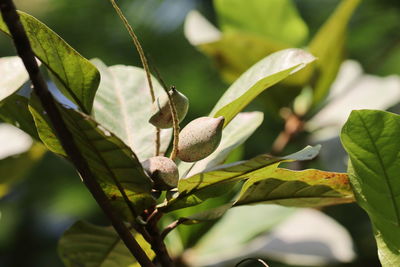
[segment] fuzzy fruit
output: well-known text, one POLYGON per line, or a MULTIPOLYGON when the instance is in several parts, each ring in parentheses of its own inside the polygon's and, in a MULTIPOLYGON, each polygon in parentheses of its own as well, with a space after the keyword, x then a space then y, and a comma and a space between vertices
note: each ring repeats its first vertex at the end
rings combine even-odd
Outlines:
MULTIPOLYGON (((152 124, 157 127, 162 129, 169 128, 173 127, 173 121, 171 111, 170 109, 168 96, 165 94, 160 97, 159 96, 153 104, 153 113, 149 121, 152 124)), ((175 105, 179 122, 183 120, 187 113, 189 105, 189 102, 186 96, 181 93, 173 87, 169 92, 175 105)))
POLYGON ((222 129, 224 124, 224 118, 225 117, 221 116, 217 118, 209 117, 201 117, 196 119, 192 121, 183 128, 179 135, 178 153, 178 157, 183 161, 188 162, 192 162, 200 160, 206 157, 212 153, 218 146, 221 140, 222 133, 222 129))
POLYGON ((165 190, 176 187, 178 183, 179 178, 179 174, 177 166, 174 161, 166 157, 160 156, 156 156, 145 160, 142 164, 143 168, 154 182, 154 189, 165 190))

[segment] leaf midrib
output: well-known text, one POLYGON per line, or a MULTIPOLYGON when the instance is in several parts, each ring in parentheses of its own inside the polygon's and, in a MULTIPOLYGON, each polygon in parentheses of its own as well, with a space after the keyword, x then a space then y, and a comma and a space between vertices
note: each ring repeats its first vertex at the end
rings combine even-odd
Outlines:
POLYGON ((356 113, 359 118, 362 124, 366 130, 366 132, 368 136, 371 141, 373 148, 374 149, 378 159, 378 161, 381 167, 383 172, 383 176, 389 191, 391 201, 393 205, 394 210, 397 222, 397 226, 400 226, 400 216, 397 204, 395 200, 395 197, 390 180, 385 168, 382 158, 378 149, 366 124, 363 118, 360 114, 356 113))

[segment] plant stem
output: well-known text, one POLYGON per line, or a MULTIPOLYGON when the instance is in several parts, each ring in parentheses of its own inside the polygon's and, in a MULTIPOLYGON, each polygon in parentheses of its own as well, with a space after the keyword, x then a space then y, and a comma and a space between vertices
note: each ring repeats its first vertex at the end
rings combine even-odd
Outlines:
MULTIPOLYGON (((138 38, 134 32, 132 26, 131 26, 121 10, 114 0, 109 0, 115 10, 122 21, 130 36, 139 54, 143 67, 145 71, 148 84, 152 102, 153 104, 155 101, 155 95, 150 73, 149 66, 148 62, 143 49, 140 43, 138 38)), ((156 130, 155 154, 155 156, 158 156, 160 152, 160 130, 158 127, 156 130)))
POLYGON ((188 220, 185 218, 181 218, 175 221, 170 224, 162 231, 161 236, 162 239, 166 239, 164 238, 173 230, 178 226, 188 220))
POLYGON ((155 266, 134 238, 128 229, 113 210, 109 200, 91 172, 87 162, 80 152, 73 139, 72 135, 68 129, 57 107, 54 99, 48 89, 46 83, 42 77, 28 38, 17 13, 15 6, 12 0, 0 0, 0 11, 13 39, 18 54, 21 58, 32 82, 34 91, 39 98, 44 109, 48 115, 50 120, 54 127, 56 134, 69 158, 75 166, 82 178, 85 184, 105 214, 107 215, 115 229, 131 253, 142 266, 155 266))
POLYGON ((303 130, 303 126, 304 124, 300 117, 287 108, 282 114, 282 116, 285 120, 285 122, 284 131, 283 129, 275 140, 272 146, 272 150, 271 153, 275 155, 276 155, 280 154, 292 138, 296 135, 303 130))

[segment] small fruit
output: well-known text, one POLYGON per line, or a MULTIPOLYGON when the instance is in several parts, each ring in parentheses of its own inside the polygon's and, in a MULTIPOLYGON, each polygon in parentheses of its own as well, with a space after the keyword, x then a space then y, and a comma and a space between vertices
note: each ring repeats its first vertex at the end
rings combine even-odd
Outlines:
POLYGON ((174 161, 166 157, 160 156, 156 156, 145 160, 142 164, 143 168, 154 182, 154 189, 165 190, 176 187, 178 183, 179 178, 179 174, 177 166, 174 161))
MULTIPOLYGON (((155 126, 162 129, 169 128, 173 127, 173 121, 171 112, 169 104, 169 97, 165 94, 160 97, 159 96, 153 104, 153 114, 150 119, 149 122, 155 126)), ((189 105, 189 102, 186 96, 181 93, 173 87, 169 92, 175 105, 176 110, 179 122, 183 120, 187 113, 189 105)))
POLYGON ((196 119, 192 121, 183 128, 179 135, 178 156, 182 161, 191 162, 197 161, 202 159, 206 157, 216 150, 221 140, 222 133, 222 129, 224 124, 224 118, 225 117, 221 116, 217 118, 207 117, 201 117, 196 119))

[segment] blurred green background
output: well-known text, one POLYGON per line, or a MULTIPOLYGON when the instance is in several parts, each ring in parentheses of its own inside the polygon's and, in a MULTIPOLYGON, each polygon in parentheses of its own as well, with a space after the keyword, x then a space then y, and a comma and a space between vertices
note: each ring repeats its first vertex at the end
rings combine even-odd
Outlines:
MULTIPOLYGON (((9 267, 30 267, 63 266, 56 252, 57 240, 66 228, 79 218, 105 225, 107 223, 69 163, 47 152, 43 159, 27 175, 26 179, 17 184, 9 194, 0 200, 0 266, 9 267)), ((150 60, 158 69, 167 84, 174 85, 191 100, 191 106, 184 124, 196 117, 207 114, 228 86, 220 77, 211 60, 198 51, 185 38, 183 32, 183 24, 186 14, 193 9, 197 9, 212 22, 216 23, 215 11, 211 0, 126 0, 119 3, 122 9, 135 29, 150 60)), ((15 3, 19 9, 31 14, 42 21, 55 31, 86 58, 101 58, 107 65, 124 64, 140 66, 139 58, 123 26, 107 0, 33 0, 27 1, 19 0, 15 3)), ((367 73, 383 76, 400 73, 400 0, 365 0, 356 11, 350 23, 346 54, 348 58, 359 61, 367 73)), ((334 218, 348 229, 355 242, 355 247, 358 257, 354 262, 339 266, 379 266, 375 244, 368 219, 364 212, 354 204, 325 208, 323 211, 334 218)), ((310 36, 314 34, 340 1, 336 0, 295 0, 298 10, 309 28, 310 36)), ((264 123, 249 140, 244 148, 244 159, 269 151, 274 140, 283 126, 281 121, 269 120, 267 114, 264 123)), ((0 57, 16 55, 9 39, 0 34, 0 57)), ((256 101, 248 110, 262 110, 262 104, 256 101)), ((278 263, 269 263, 273 266, 285 266, 278 263)), ((330 166, 319 166, 326 170, 330 166)), ((285 152, 291 152, 291 145, 285 152)), ((344 165, 338 170, 344 171, 344 165)))

